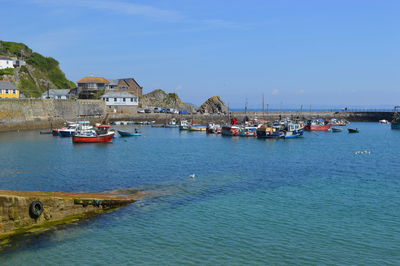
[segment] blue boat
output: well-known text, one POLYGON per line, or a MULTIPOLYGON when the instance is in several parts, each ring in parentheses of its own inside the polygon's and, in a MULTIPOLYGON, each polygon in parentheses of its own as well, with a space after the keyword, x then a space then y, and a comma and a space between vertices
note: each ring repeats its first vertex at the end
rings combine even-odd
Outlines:
POLYGON ((118 131, 118 133, 119 133, 121 137, 137 136, 141 136, 143 134, 137 131, 133 132, 135 133, 123 131, 118 131))

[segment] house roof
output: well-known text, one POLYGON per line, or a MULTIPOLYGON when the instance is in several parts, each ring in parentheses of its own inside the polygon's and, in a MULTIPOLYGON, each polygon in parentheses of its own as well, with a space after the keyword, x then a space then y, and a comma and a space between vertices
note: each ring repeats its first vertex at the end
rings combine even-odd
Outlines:
POLYGON ((0 89, 16 89, 16 90, 18 89, 15 85, 10 82, 6 81, 0 81, 0 89))
POLYGON ((67 96, 70 92, 70 90, 68 89, 51 89, 47 92, 45 92, 41 95, 44 96, 48 96, 46 95, 53 96, 67 96))
POLYGON ((132 94, 127 92, 109 92, 105 93, 102 97, 109 98, 129 98, 136 97, 132 94))
POLYGON ((112 85, 117 86, 119 82, 119 79, 110 79, 109 82, 110 80, 109 85, 112 85))
POLYGON ((10 58, 5 56, 0 56, 0 60, 14 60, 10 58))
POLYGON ((85 77, 81 79, 76 83, 109 83, 110 81, 102 77, 85 77))

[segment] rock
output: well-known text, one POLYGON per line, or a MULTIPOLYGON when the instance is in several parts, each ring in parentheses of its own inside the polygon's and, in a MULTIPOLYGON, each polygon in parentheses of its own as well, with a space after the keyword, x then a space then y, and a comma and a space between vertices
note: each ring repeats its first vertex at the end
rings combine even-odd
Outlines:
POLYGON ((193 107, 191 105, 184 103, 176 93, 167 93, 160 89, 158 89, 144 95, 140 98, 140 104, 142 108, 152 108, 157 107, 168 108, 172 108, 182 110, 192 111, 193 107))
POLYGON ((199 111, 202 113, 226 113, 228 112, 228 108, 223 101, 219 96, 214 96, 210 98, 200 106, 199 111))

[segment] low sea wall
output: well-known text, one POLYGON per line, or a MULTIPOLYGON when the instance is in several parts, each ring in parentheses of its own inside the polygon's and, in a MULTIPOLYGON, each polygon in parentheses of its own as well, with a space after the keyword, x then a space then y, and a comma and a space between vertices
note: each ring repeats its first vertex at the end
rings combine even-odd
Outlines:
POLYGON ((16 234, 31 232, 43 231, 55 225, 66 223, 85 218, 88 218, 98 214, 118 208, 134 202, 144 197, 144 193, 136 192, 135 194, 123 196, 106 193, 71 193, 49 192, 19 191, 0 191, 0 240, 16 234))
POLYGON ((106 107, 104 101, 98 100, 69 100, 47 99, 0 99, 0 131, 22 130, 27 129, 50 128, 54 126, 59 126, 67 120, 75 121, 76 120, 88 120, 94 122, 98 122, 106 113, 106 107))
POLYGON ((256 112, 233 112, 229 114, 202 114, 186 115, 170 114, 156 113, 144 114, 140 113, 136 114, 110 114, 109 119, 113 121, 125 120, 130 121, 154 121, 157 123, 164 123, 173 118, 180 120, 183 119, 191 121, 195 123, 203 123, 210 122, 223 123, 228 122, 230 118, 235 117, 241 122, 246 116, 250 119, 254 119, 272 121, 279 120, 285 118, 305 120, 319 118, 330 119, 334 118, 339 119, 345 119, 354 122, 377 122, 382 119, 391 120, 394 112, 387 112, 381 111, 377 112, 371 111, 347 112, 343 111, 344 112, 270 112, 266 113, 256 112))

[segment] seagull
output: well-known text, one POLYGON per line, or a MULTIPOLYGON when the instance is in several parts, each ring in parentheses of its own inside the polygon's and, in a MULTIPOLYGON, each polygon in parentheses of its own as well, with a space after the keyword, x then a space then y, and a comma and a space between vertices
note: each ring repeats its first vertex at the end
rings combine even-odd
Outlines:
POLYGON ((194 179, 196 178, 196 175, 194 174, 192 174, 188 176, 191 178, 194 179))

